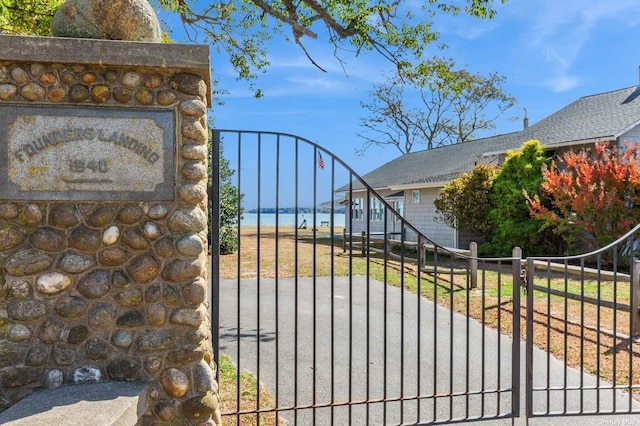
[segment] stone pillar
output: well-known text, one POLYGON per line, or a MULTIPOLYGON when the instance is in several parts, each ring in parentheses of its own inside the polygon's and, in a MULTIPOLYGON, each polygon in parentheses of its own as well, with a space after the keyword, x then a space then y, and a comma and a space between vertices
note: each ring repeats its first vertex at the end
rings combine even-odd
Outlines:
POLYGON ((139 424, 221 424, 209 319, 205 305, 207 288, 207 111, 210 94, 209 53, 205 46, 140 43, 103 40, 0 36, 0 409, 8 407, 34 391, 66 384, 110 380, 149 383, 141 399, 139 424))

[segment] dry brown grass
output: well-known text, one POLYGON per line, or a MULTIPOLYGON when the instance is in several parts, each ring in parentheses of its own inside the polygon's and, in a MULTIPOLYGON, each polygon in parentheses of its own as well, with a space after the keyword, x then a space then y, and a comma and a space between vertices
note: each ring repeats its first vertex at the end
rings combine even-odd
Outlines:
MULTIPOLYGON (((591 304, 582 305, 576 301, 567 301, 552 297, 550 303, 535 303, 533 338, 534 345, 548 351, 571 367, 582 368, 587 372, 596 375, 610 383, 626 385, 630 382, 634 384, 640 383, 640 347, 629 340, 629 313, 596 306, 591 304), (631 370, 633 377, 628 376, 631 370)), ((618 299, 618 303, 629 303, 628 297, 618 299)), ((521 317, 524 318, 526 307, 522 307, 521 317)), ((522 320, 523 337, 525 324, 522 320)), ((635 390, 636 397, 640 394, 635 390)), ((602 285, 612 285, 606 282, 602 285)))
MULTIPOLYGON (((260 386, 259 400, 257 391, 258 385, 254 375, 248 372, 241 371, 239 377, 237 369, 230 359, 224 355, 220 355, 220 363, 218 367, 220 371, 220 381, 219 385, 220 393, 220 404, 222 412, 233 412, 252 411, 258 406, 264 409, 273 408, 274 404, 270 394, 264 388, 260 386), (238 393, 238 384, 241 390, 238 393)), ((285 425, 284 421, 281 419, 277 422, 275 413, 271 412, 261 413, 259 417, 255 414, 244 414, 233 417, 229 416, 223 417, 224 425, 252 426, 258 424, 266 426, 285 425)))
MULTIPOLYGON (((342 252, 341 239, 335 239, 332 247, 328 229, 320 229, 315 233, 309 229, 303 230, 281 227, 277 233, 273 227, 261 227, 259 236, 256 227, 246 227, 242 230, 241 253, 221 257, 220 269, 222 278, 250 278, 259 275, 264 278, 281 277, 308 276, 349 275, 368 275, 381 280, 386 275, 390 284, 399 285, 401 272, 404 271, 404 287, 417 293, 419 284, 421 294, 445 307, 474 318, 506 334, 513 334, 512 276, 509 266, 487 270, 481 288, 468 291, 465 276, 446 274, 432 275, 418 272, 415 263, 385 259, 382 254, 371 253, 368 257, 359 257, 359 249, 354 250, 354 256, 342 252)), ((632 383, 640 384, 640 348, 629 340, 629 313, 618 311, 615 316, 611 309, 578 302, 534 291, 533 341, 536 346, 546 350, 572 367, 581 368, 611 383, 628 384, 630 369, 633 373, 632 383)), ((565 284, 570 292, 580 293, 575 282, 558 275, 548 281, 545 275, 538 277, 542 285, 564 290, 565 284)), ((629 283, 617 283, 617 303, 629 304, 629 283)), ((520 324, 522 338, 526 338, 526 294, 521 294, 520 324)), ((613 298, 613 282, 601 281, 600 291, 613 298)), ((585 295, 597 296, 597 283, 586 282, 584 286, 585 295)))
MULTIPOLYGON (((291 227, 280 227, 277 233, 274 227, 261 227, 258 239, 258 227, 246 227, 242 228, 241 252, 221 257, 220 268, 220 275, 224 278, 230 278, 239 276, 243 278, 252 278, 257 276, 258 270, 260 277, 266 278, 278 276, 285 278, 294 277, 297 271, 299 276, 312 276, 315 267, 317 276, 322 276, 330 274, 330 266, 331 254, 328 228, 320 228, 315 232, 310 229, 298 229, 291 227), (315 258, 313 254, 314 250, 313 237, 316 233, 315 258), (280 266, 276 272, 276 264, 280 266), (258 265, 258 252, 260 253, 259 261, 258 265)), ((338 258, 344 258, 341 247, 336 247, 334 251, 338 258)))

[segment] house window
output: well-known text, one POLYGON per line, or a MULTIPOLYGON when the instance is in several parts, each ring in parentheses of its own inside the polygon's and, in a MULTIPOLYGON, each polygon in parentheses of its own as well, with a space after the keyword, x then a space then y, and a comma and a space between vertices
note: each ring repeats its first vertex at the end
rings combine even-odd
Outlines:
POLYGON ((420 203, 420 190, 415 190, 413 191, 412 192, 412 203, 420 203))
POLYGON ((393 208, 397 214, 394 214, 394 221, 399 223, 400 219, 400 218, 404 216, 404 201, 402 200, 400 201, 394 201, 393 204, 393 208))
POLYGON ((352 207, 351 208, 351 219, 355 221, 361 221, 364 219, 363 216, 363 205, 364 201, 363 198, 354 198, 351 202, 352 207))
POLYGON ((383 206, 382 202, 378 199, 373 197, 370 201, 370 220, 373 221, 381 221, 383 218, 383 206))

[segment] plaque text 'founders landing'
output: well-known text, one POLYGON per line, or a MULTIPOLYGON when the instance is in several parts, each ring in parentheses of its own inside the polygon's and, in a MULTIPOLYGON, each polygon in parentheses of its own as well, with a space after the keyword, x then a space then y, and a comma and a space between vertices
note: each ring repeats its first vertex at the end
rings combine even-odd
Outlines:
POLYGON ((58 199, 58 194, 80 200, 117 200, 122 199, 165 200, 173 198, 173 176, 173 114, 169 111, 133 111, 88 109, 76 110, 35 110, 23 106, 11 118, 2 120, 7 142, 3 153, 6 159, 6 170, 0 170, 5 175, 11 189, 9 194, 4 194, 7 198, 58 199))

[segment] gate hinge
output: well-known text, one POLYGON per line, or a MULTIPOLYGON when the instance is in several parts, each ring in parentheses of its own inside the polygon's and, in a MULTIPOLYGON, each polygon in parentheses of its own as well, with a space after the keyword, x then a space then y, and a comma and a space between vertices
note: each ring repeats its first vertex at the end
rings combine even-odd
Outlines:
POLYGON ((524 294, 526 294, 528 290, 528 276, 527 272, 526 263, 525 263, 520 272, 520 285, 524 294))

